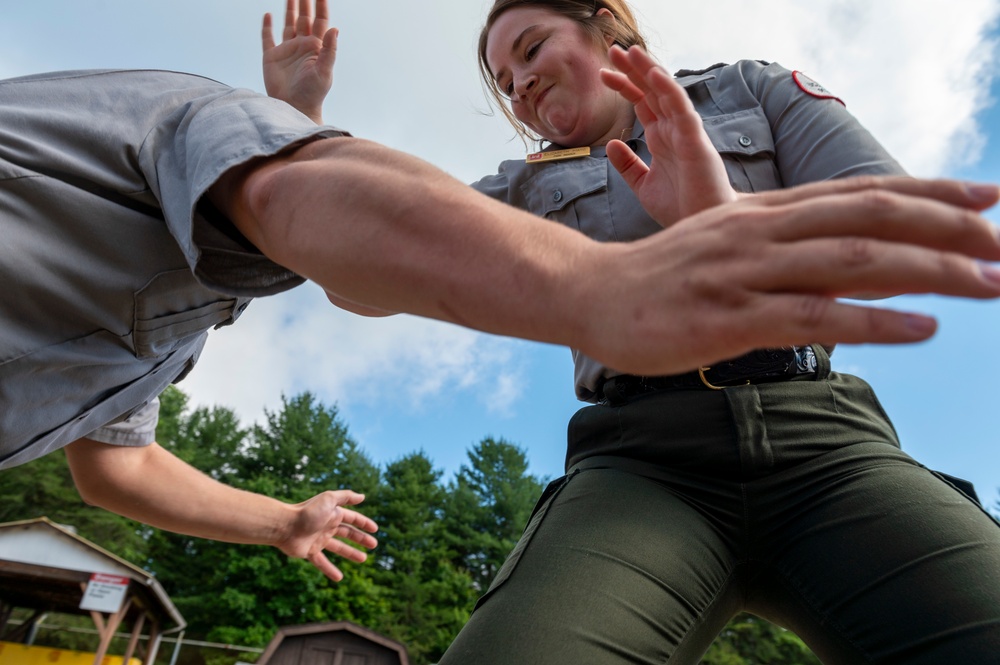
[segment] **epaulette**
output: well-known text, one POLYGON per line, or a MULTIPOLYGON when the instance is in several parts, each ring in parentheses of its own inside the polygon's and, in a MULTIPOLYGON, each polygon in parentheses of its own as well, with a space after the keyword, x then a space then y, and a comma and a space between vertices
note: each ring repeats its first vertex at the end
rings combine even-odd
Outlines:
MULTIPOLYGON (((703 69, 698 70, 682 69, 677 71, 674 76, 677 77, 696 76, 704 74, 718 68, 728 66, 728 63, 720 62, 703 69)), ((770 64, 769 62, 762 60, 758 60, 756 61, 766 66, 770 64)))

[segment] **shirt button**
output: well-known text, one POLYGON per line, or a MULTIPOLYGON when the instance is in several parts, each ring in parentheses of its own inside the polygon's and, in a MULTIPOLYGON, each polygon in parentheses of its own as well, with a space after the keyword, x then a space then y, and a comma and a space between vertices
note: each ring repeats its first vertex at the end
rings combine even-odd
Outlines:
POLYGON ((553 194, 553 201, 558 203, 562 200, 563 196, 561 191, 560 190, 556 190, 553 194))
POLYGON ((743 147, 747 147, 751 145, 753 140, 748 136, 744 135, 739 138, 739 142, 743 147))

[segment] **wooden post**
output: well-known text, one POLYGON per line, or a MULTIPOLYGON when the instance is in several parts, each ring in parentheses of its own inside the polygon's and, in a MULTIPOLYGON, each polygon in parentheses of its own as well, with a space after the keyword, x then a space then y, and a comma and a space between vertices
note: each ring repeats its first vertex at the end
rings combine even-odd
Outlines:
POLYGON ((143 665, 152 665, 158 651, 161 642, 160 625, 156 618, 151 618, 151 625, 143 661, 143 665))
POLYGON ((4 639, 4 637, 8 623, 12 615, 15 608, 11 605, 1 600, 0 601, 0 640, 4 639))
POLYGON ((131 659, 136 647, 140 634, 145 622, 146 616, 144 613, 140 613, 133 626, 131 636, 125 652, 123 656, 123 665, 129 665, 129 660, 131 659))
POLYGON ((130 596, 123 604, 119 611, 108 615, 106 621, 102 620, 102 615, 97 612, 90 612, 93 618, 100 634, 100 643, 96 653, 93 665, 101 665, 116 631, 127 613, 131 607, 132 599, 130 596))

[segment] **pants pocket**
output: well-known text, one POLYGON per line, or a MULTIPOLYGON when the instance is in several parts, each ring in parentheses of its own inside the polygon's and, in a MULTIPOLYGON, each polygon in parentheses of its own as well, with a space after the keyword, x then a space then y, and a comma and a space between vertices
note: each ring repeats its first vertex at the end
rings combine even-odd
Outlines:
POLYGON ((554 500, 570 480, 579 472, 575 470, 569 474, 561 477, 549 483, 536 503, 531 516, 520 539, 508 556, 484 595, 477 602, 473 611, 481 606, 512 574, 525 550, 544 519, 547 512, 554 500))

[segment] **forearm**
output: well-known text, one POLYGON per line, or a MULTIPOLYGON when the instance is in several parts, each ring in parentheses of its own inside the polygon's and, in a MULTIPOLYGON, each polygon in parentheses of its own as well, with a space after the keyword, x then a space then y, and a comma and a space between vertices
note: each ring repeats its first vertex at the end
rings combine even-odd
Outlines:
POLYGON ((352 139, 335 139, 307 145, 287 158, 255 170, 246 182, 231 214, 251 241, 278 262, 319 283, 328 292, 343 299, 384 310, 405 312, 447 321, 490 332, 558 343, 578 344, 586 333, 578 325, 585 318, 570 307, 579 284, 593 271, 597 244, 561 226, 541 223, 537 218, 486 198, 423 161, 369 142, 352 139))
POLYGON ((236 489, 218 482, 182 461, 155 443, 141 448, 117 446, 81 439, 65 448, 71 471, 81 497, 88 503, 155 527, 182 534, 234 543, 275 545, 285 539, 288 529, 295 519, 295 508, 291 505, 260 495, 236 489))

